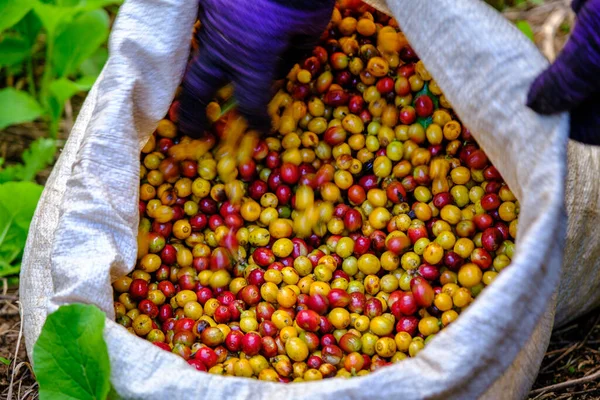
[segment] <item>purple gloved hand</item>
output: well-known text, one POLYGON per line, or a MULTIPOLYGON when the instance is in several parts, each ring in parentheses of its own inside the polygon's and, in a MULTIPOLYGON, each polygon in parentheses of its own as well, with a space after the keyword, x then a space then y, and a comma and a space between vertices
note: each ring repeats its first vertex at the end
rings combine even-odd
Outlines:
POLYGON ((212 99, 216 91, 229 82, 234 83, 234 95, 238 103, 238 110, 248 121, 249 127, 267 133, 271 128, 271 121, 267 113, 267 105, 271 98, 271 85, 275 79, 283 78, 292 66, 313 49, 330 21, 335 1, 331 0, 242 0, 233 2, 229 0, 200 0, 199 18, 202 25, 198 33, 199 50, 193 56, 183 80, 183 91, 180 99, 179 120, 180 130, 191 136, 200 136, 208 126, 205 107, 212 99))
POLYGON ((600 145, 600 0, 574 0, 572 6, 577 15, 576 25, 568 42, 553 64, 537 78, 532 85, 528 94, 527 105, 534 110, 543 114, 551 114, 564 111, 570 111, 571 115, 570 137, 575 140, 587 144, 600 145))

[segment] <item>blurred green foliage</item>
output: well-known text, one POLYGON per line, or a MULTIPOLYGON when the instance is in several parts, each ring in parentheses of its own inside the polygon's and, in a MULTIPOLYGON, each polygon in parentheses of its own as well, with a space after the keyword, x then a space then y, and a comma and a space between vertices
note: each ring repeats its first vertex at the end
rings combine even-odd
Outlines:
MULTIPOLYGON (((504 11, 509 8, 524 9, 536 6, 544 3, 544 0, 485 0, 487 3, 499 11, 504 11)), ((520 31, 531 40, 534 41, 533 31, 528 21, 523 20, 515 21, 515 24, 520 31)))
POLYGON ((113 11, 124 0, 1 0, 0 5, 0 80, 14 82, 16 78, 24 77, 26 83, 23 89, 10 87, 0 90, 0 129, 12 125, 30 121, 43 117, 47 122, 50 136, 56 138, 60 121, 63 115, 65 103, 75 94, 89 90, 107 59, 107 51, 105 45, 108 37, 110 22, 109 10, 113 11))
POLYGON ((44 118, 50 138, 38 138, 22 155, 22 162, 7 166, 4 159, 0 158, 0 278, 9 277, 9 284, 19 272, 29 226, 43 187, 34 181, 37 174, 53 163, 56 151, 56 139, 66 103, 72 96, 89 90, 100 73, 108 57, 106 46, 111 20, 123 0, 0 0, 0 81, 5 88, 0 90, 0 130, 9 126, 44 118))
POLYGON ((0 278, 11 276, 19 273, 24 249, 31 220, 44 187, 34 182, 35 176, 53 162, 56 150, 55 140, 48 138, 38 138, 22 155, 22 162, 7 167, 3 166, 4 160, 0 157, 0 278))
POLYGON ((537 5, 543 4, 545 0, 484 0, 493 7, 500 11, 502 11, 508 8, 524 8, 537 5))

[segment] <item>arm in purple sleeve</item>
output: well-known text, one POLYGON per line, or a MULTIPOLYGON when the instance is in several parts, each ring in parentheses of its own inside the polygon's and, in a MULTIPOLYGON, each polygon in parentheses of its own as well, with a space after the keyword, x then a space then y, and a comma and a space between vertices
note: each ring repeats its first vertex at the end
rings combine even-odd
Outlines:
POLYGON ((233 82, 235 97, 238 103, 238 110, 249 121, 249 127, 267 133, 271 128, 271 121, 267 113, 267 106, 271 96, 271 86, 282 70, 290 67, 312 49, 329 22, 334 6, 334 0, 257 0, 236 2, 233 7, 231 0, 202 0, 199 15, 202 26, 198 33, 199 49, 192 59, 183 80, 179 120, 181 131, 192 136, 200 136, 208 126, 205 109, 217 90, 228 82, 233 82))
POLYGON ((577 15, 577 21, 571 37, 563 50, 559 55, 554 63, 535 80, 530 89, 528 96, 527 105, 534 110, 543 114, 551 114, 568 110, 571 114, 570 137, 582 143, 600 145, 600 0, 575 0, 572 5, 577 15))

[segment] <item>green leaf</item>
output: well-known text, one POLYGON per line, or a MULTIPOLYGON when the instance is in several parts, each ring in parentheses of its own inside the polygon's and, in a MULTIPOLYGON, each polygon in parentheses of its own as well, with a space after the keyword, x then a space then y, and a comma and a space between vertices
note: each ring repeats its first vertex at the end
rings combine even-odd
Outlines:
POLYGON ((90 90, 97 78, 97 76, 83 76, 74 83, 78 86, 78 87, 80 91, 86 91, 90 90))
POLYGON ((113 400, 121 400, 123 399, 117 392, 111 384, 111 388, 108 397, 108 399, 113 400))
POLYGON ((24 72, 24 64, 22 63, 18 64, 16 64, 8 66, 5 67, 6 71, 11 75, 16 76, 22 75, 24 72))
POLYGON ((59 77, 65 77, 75 72, 82 62, 94 54, 99 47, 104 43, 108 36, 109 30, 109 20, 108 13, 104 10, 94 10, 82 14, 73 19, 70 23, 63 27, 62 31, 56 38, 54 52, 54 61, 53 66, 56 72, 59 77))
POLYGON ((569 33, 571 30, 571 26, 569 22, 568 21, 564 21, 559 27, 559 30, 563 33, 569 33))
POLYGON ((438 96, 434 95, 429 89, 429 84, 430 83, 426 82, 421 90, 415 94, 414 93, 413 100, 413 107, 414 105, 414 100, 416 100, 419 96, 423 95, 427 95, 431 98, 434 105, 434 109, 440 108, 439 107, 439 100, 438 96))
POLYGON ((7 182, 15 181, 19 180, 18 177, 20 174, 22 169, 22 165, 21 164, 17 164, 17 165, 10 166, 0 170, 0 184, 7 182))
POLYGON ((30 181, 34 179, 38 173, 53 163, 56 150, 56 144, 54 140, 49 138, 39 138, 32 143, 28 149, 24 151, 22 155, 23 163, 23 169, 19 177, 22 181, 30 181))
POLYGON ((121 0, 55 0, 55 4, 62 7, 72 7, 82 11, 89 11, 99 9, 115 4, 121 4, 124 2, 121 0))
POLYGON ((497 10, 500 11, 504 10, 506 7, 505 1, 503 0, 485 0, 486 2, 497 10))
MULTIPOLYGON (((32 182, 7 182, 0 185, 0 204, 8 210, 8 215, 12 217, 12 223, 16 226, 26 231, 28 230, 39 199, 43 190, 43 186, 32 182)), ((0 224, 0 232, 3 230, 0 224)))
POLYGON ((74 0, 79 2, 78 7, 83 10, 88 11, 99 9, 112 5, 119 5, 123 4, 124 0, 74 0))
MULTIPOLYGON (((429 96, 432 101, 434 106, 434 110, 439 109, 439 98, 430 91, 428 83, 426 82, 421 90, 414 95, 412 105, 415 106, 415 102, 417 98, 423 95, 429 96)), ((433 120, 431 116, 425 118, 421 117, 417 118, 416 122, 422 125, 424 129, 425 129, 433 123, 433 120)))
POLYGON ((43 189, 43 186, 30 182, 7 182, 0 185, 0 276, 12 275, 18 273, 20 267, 18 261, 22 255, 26 242, 29 227, 43 189))
POLYGON ((4 278, 13 275, 18 275, 20 271, 21 265, 20 263, 15 265, 11 265, 0 260, 0 278, 4 278))
POLYGON ((71 7, 71 8, 80 6, 81 0, 54 0, 54 2, 57 6, 64 7, 71 7))
POLYGON ((79 68, 79 72, 84 76, 97 77, 100 73, 108 58, 108 50, 104 47, 100 47, 92 56, 87 59, 83 61, 79 68))
POLYGON ((5 365, 8 366, 11 364, 11 360, 8 359, 3 357, 0 357, 0 362, 5 365))
POLYGON ((530 22, 528 22, 524 20, 519 20, 521 21, 516 21, 516 25, 519 30, 526 36, 531 40, 534 41, 534 35, 531 27, 529 23, 530 22))
MULTIPOLYGON (((12 181, 32 181, 38 173, 44 169, 54 161, 54 155, 56 151, 56 146, 53 139, 45 138, 39 138, 32 143, 28 149, 23 152, 22 157, 23 163, 10 166, 0 170, 0 184, 12 181)), ((3 164, 0 161, 0 166, 3 164)))
POLYGON ((30 53, 31 47, 29 44, 28 40, 22 37, 14 35, 15 36, 5 36, 0 42, 0 54, 2 55, 0 58, 0 67, 4 66, 17 64, 23 61, 30 53))
POLYGON ((34 98, 24 91, 19 91, 12 88, 7 88, 0 90, 0 129, 3 129, 8 126, 25 122, 28 122, 37 119, 43 112, 41 107, 34 98))
POLYGON ((50 93, 49 105, 51 110, 52 118, 58 120, 62 115, 64 108, 65 102, 78 92, 80 91, 80 87, 76 83, 65 78, 64 78, 53 81, 50 85, 49 89, 50 93))
POLYGON ((33 9, 44 27, 47 31, 49 38, 54 38, 69 24, 71 20, 79 11, 73 7, 62 7, 52 4, 44 3, 38 0, 34 5, 33 9))
POLYGON ((105 314, 94 306, 79 304, 62 306, 55 312, 49 315, 44 325, 41 333, 34 347, 34 371, 39 384, 39 394, 41 400, 65 399, 106 399, 110 389, 110 367, 107 347, 102 335, 105 321, 105 314))
POLYGON ((426 118, 420 117, 415 121, 422 125, 425 130, 433 123, 433 120, 431 116, 426 118))
POLYGON ((28 14, 15 25, 14 28, 16 32, 20 33, 21 37, 27 40, 30 47, 35 44, 42 25, 40 20, 32 9, 28 14))
POLYGON ((2 0, 0 3, 0 32, 14 25, 24 17, 31 9, 34 3, 34 0, 2 0))

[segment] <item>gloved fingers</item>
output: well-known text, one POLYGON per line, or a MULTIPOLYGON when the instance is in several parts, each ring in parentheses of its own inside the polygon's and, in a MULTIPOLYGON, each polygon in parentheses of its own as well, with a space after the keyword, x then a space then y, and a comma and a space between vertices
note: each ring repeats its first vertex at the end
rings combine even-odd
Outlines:
POLYGON ((600 95, 599 93, 571 111, 570 130, 570 138, 581 143, 591 145, 600 145, 600 95))
POLYGON ((289 48, 283 53, 279 59, 275 75, 275 79, 281 79, 285 77, 293 67, 297 63, 311 55, 312 51, 319 41, 320 36, 297 35, 291 39, 289 48))
POLYGON ((182 92, 180 98, 179 127, 182 132, 188 135, 195 137, 201 136, 208 127, 209 123, 206 113, 206 107, 214 96, 215 92, 227 83, 226 75, 221 67, 210 59, 207 49, 196 55, 191 61, 185 74, 182 84, 182 92))
POLYGON ((600 91, 600 81, 599 77, 600 71, 600 0, 588 0, 581 9, 571 37, 563 50, 558 56, 556 61, 534 81, 528 94, 527 105, 534 110, 543 114, 549 114, 570 110, 583 103, 585 99, 600 91))
POLYGON ((247 119, 249 129, 255 129, 264 134, 270 132, 272 125, 271 120, 267 112, 268 104, 272 96, 271 89, 273 73, 268 72, 257 74, 251 78, 240 76, 233 76, 234 90, 234 95, 238 102, 238 111, 247 119))
POLYGON ((573 0, 571 4, 571 7, 575 13, 577 13, 579 12, 586 1, 587 0, 573 0))
POLYGON ((330 21, 335 2, 331 0, 325 0, 320 8, 305 15, 305 17, 298 19, 295 23, 290 32, 289 46, 287 51, 281 56, 276 75, 277 79, 285 77, 295 64, 299 62, 304 58, 309 57, 321 38, 330 21))

